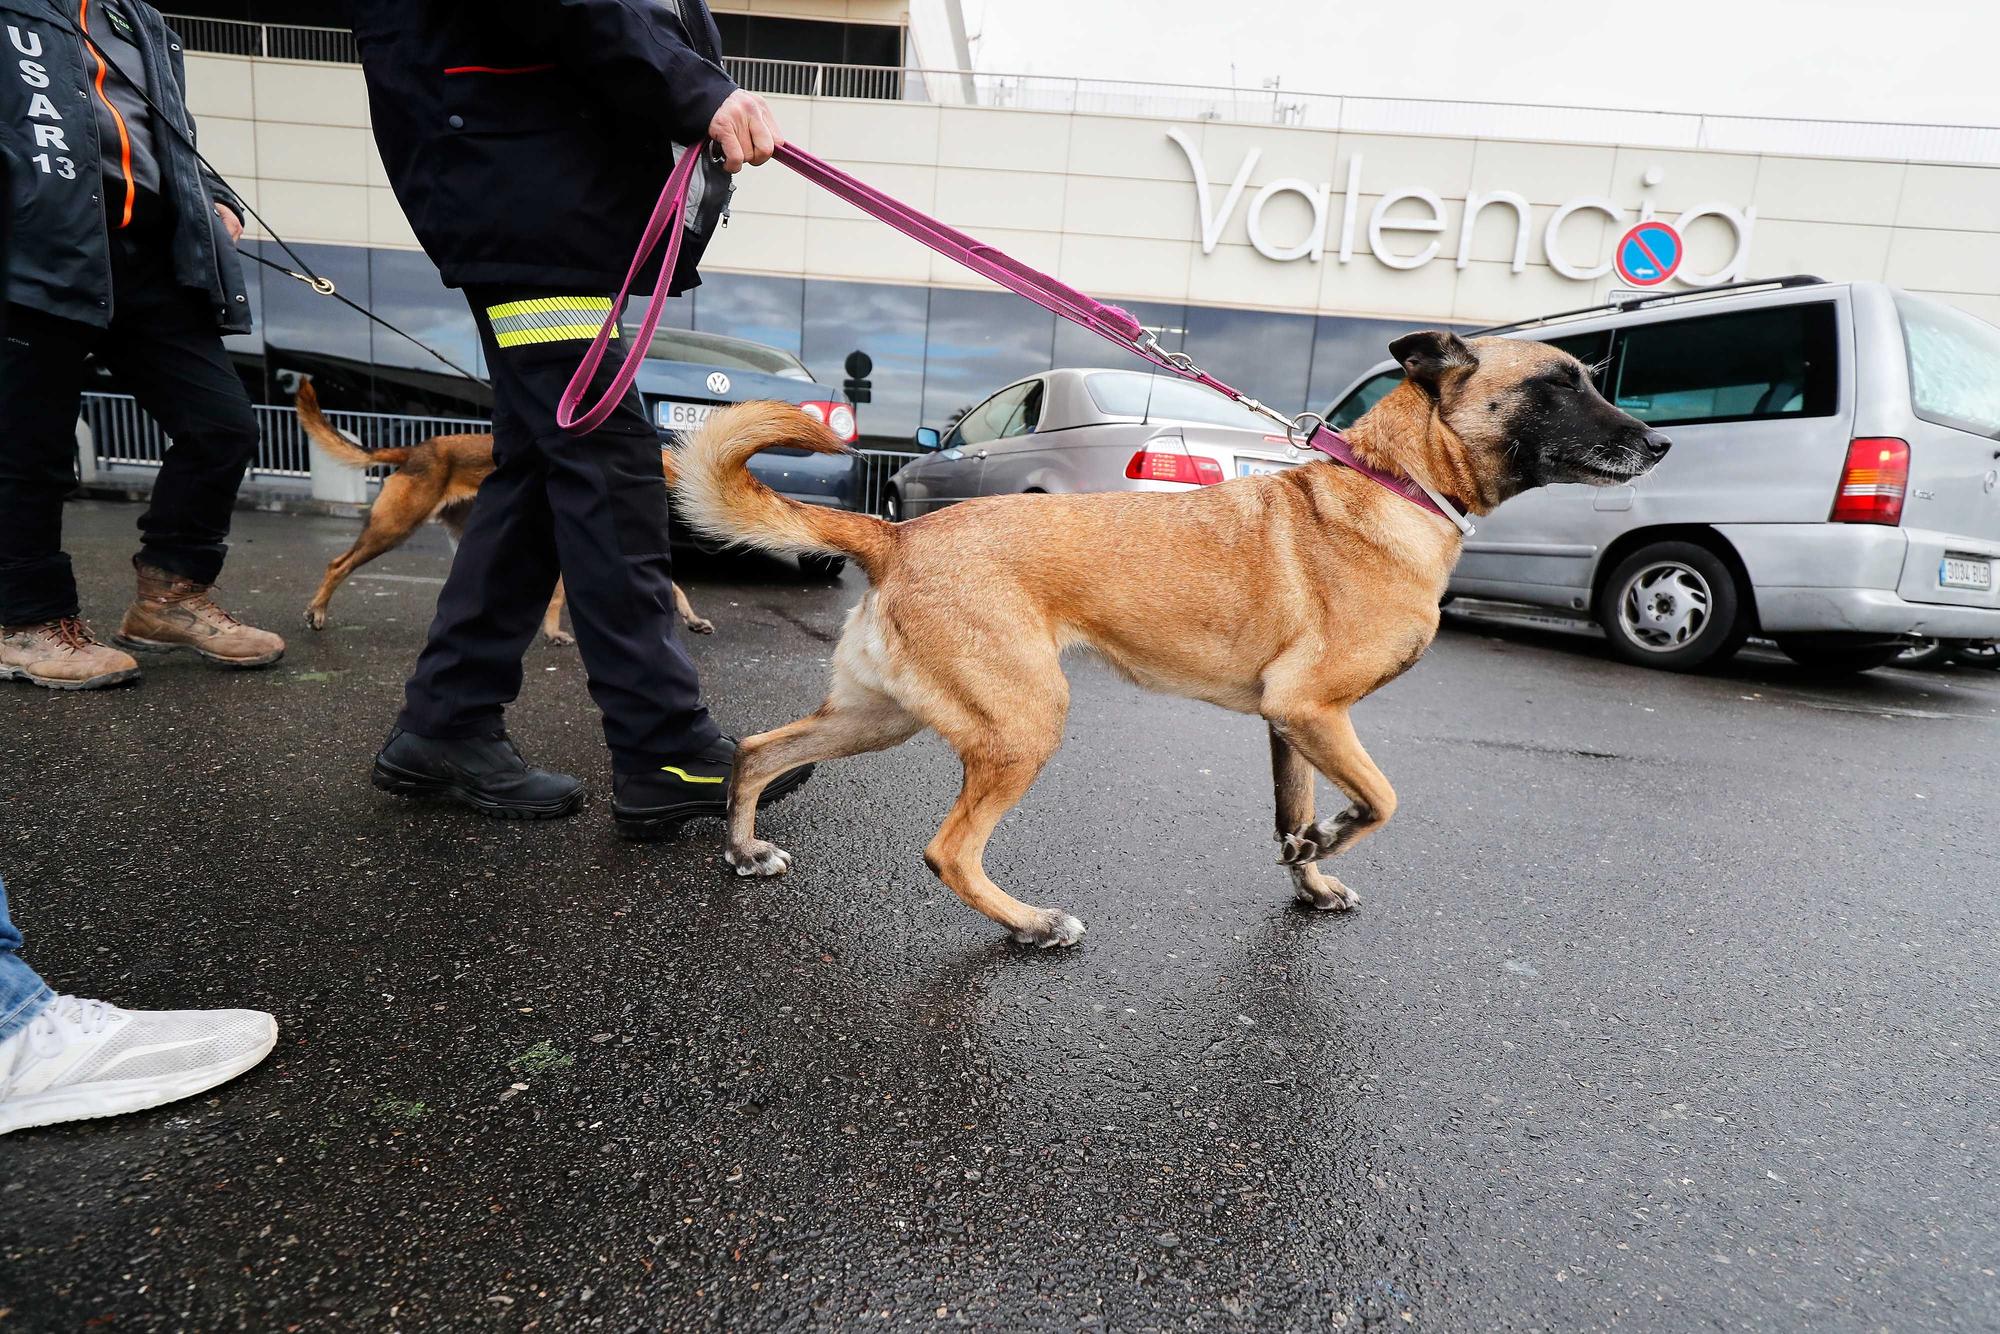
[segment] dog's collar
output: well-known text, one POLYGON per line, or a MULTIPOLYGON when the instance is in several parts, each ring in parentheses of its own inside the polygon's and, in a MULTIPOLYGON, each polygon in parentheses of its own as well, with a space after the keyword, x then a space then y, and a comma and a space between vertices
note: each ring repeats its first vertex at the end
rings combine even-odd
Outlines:
MULTIPOLYGON (((1476 531, 1466 515, 1467 508, 1463 502, 1435 490, 1419 478, 1394 475, 1360 460, 1343 435, 1318 420, 1316 426, 1306 434, 1306 444, 1311 448, 1363 475, 1420 508, 1437 514, 1451 522, 1465 538, 1476 531)), ((1303 414, 1315 418, 1317 414, 1303 414)))

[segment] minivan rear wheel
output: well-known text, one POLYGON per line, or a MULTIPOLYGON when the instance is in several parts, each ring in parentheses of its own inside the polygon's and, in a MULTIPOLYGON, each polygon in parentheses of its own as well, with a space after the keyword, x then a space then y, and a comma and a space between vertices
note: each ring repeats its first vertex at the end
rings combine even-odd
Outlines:
POLYGON ((1675 671, 1690 671, 1727 658, 1741 647, 1749 630, 1735 573, 1712 551, 1690 542, 1669 541, 1649 544, 1621 560, 1603 586, 1594 612, 1614 654, 1629 663, 1675 671))

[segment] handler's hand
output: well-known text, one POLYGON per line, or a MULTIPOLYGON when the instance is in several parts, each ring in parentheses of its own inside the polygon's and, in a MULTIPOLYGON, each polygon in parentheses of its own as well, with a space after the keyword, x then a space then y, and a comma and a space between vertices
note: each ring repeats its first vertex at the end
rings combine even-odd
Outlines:
POLYGON ((234 211, 218 201, 214 207, 222 221, 232 243, 239 241, 243 231, 243 221, 234 211))
POLYGON ((768 161, 777 147, 784 143, 774 115, 764 100, 758 95, 739 89, 731 94, 715 113, 708 130, 709 135, 723 150, 725 169, 732 174, 740 171, 744 165, 761 165, 768 161))

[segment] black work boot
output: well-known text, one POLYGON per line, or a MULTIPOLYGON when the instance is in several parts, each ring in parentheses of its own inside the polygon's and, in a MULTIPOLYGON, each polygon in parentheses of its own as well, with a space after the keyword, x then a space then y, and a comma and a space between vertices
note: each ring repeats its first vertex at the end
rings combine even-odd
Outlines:
POLYGON ((400 795, 436 797, 458 802, 493 817, 515 819, 548 819, 572 815, 585 802, 584 784, 574 777, 528 766, 504 731, 463 739, 432 739, 394 728, 373 763, 373 785, 379 789, 400 795))
MULTIPOLYGON (((624 838, 648 841, 670 837, 688 818, 726 816, 728 784, 737 752, 737 741, 725 735, 697 754, 672 758, 651 769, 614 776, 613 812, 617 831, 624 838)), ((807 764, 781 774, 766 786, 757 802, 761 810, 801 787, 815 767, 807 764)))

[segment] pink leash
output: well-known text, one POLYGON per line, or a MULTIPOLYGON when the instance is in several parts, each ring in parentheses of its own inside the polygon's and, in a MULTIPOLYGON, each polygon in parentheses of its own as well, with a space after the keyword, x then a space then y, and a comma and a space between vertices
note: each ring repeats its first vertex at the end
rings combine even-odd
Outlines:
MULTIPOLYGON (((1473 527, 1454 505, 1420 481, 1390 474, 1359 460, 1344 438, 1310 411, 1290 419, 1202 371, 1186 354, 1166 352, 1129 312, 1094 299, 940 221, 899 202, 799 148, 787 143, 776 151, 775 159, 833 194, 924 245, 1059 316, 1096 333, 1168 373, 1205 386, 1284 427, 1288 441, 1319 451, 1425 510, 1443 516, 1469 536, 1473 527)), ((681 156, 662 191, 618 295, 558 405, 557 424, 571 434, 585 434, 601 425, 629 391, 661 317, 682 240, 680 219, 701 149, 690 148, 681 156), (638 335, 603 397, 584 412, 577 411, 601 364, 635 280, 664 236, 666 243, 659 281, 647 304, 638 335)))

